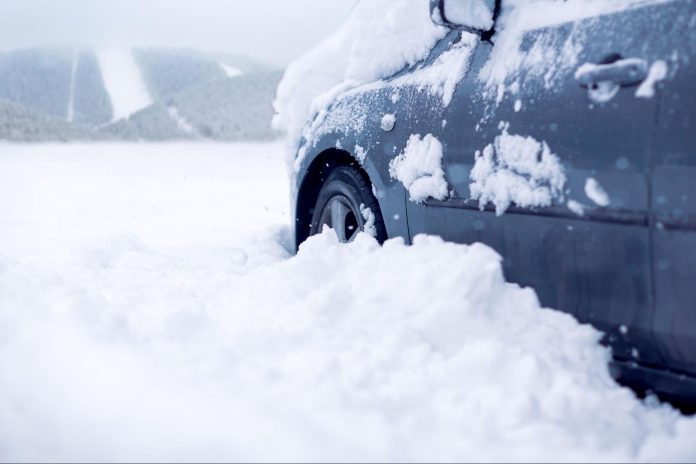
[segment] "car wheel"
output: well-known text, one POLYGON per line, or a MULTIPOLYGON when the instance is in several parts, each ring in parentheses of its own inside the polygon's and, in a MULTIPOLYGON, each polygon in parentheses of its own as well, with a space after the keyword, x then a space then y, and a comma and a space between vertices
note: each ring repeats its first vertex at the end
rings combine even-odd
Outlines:
POLYGON ((331 172, 319 193, 312 217, 311 230, 312 235, 321 232, 325 225, 333 229, 341 242, 351 242, 361 230, 372 234, 381 244, 387 237, 386 230, 380 209, 369 182, 361 172, 352 166, 340 166, 331 172))

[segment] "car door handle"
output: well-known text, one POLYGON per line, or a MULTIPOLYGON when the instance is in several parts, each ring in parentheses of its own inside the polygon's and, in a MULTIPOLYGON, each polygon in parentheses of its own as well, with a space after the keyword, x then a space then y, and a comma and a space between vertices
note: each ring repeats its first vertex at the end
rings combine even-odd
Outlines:
POLYGON ((592 88, 603 82, 607 82, 615 84, 619 86, 629 86, 638 84, 645 80, 648 74, 648 64, 646 60, 639 58, 627 58, 623 59, 619 59, 611 63, 603 64, 585 63, 576 70, 575 77, 576 81, 584 88, 592 88))

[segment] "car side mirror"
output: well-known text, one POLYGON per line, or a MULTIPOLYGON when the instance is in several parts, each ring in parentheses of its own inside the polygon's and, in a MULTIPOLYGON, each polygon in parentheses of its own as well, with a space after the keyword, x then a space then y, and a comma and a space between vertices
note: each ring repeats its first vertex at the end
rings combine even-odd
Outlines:
POLYGON ((481 35, 492 31, 500 8, 500 0, 430 0, 431 18, 436 24, 450 28, 476 33, 481 35))

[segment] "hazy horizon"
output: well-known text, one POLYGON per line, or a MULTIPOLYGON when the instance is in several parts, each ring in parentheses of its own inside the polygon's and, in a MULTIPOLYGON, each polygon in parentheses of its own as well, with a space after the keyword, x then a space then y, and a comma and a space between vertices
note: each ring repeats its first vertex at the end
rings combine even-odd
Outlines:
POLYGON ((322 40, 341 24, 358 0, 333 0, 329 2, 318 0, 235 0, 177 0, 173 2, 165 0, 60 0, 24 0, 6 5, 0 11, 0 51, 27 48, 56 48, 150 47, 167 48, 189 48, 212 52, 236 54, 277 66, 284 66, 322 40))

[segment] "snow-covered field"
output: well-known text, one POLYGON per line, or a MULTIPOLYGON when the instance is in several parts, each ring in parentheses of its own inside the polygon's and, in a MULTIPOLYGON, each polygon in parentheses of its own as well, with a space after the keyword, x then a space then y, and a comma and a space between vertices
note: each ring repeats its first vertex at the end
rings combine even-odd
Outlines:
POLYGON ((288 250, 289 197, 282 145, 100 145, 0 146, 0 461, 33 460, 566 460, 696 461, 696 422, 653 400, 638 402, 630 391, 616 386, 607 373, 608 352, 597 344, 599 334, 565 315, 539 307, 533 291, 505 283, 496 253, 481 245, 463 246, 421 236, 411 248, 392 240, 381 248, 365 234, 349 245, 339 245, 330 231, 311 239, 294 258, 288 250))

